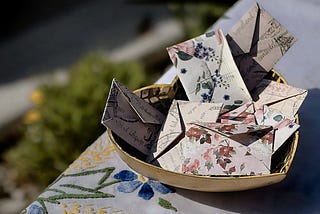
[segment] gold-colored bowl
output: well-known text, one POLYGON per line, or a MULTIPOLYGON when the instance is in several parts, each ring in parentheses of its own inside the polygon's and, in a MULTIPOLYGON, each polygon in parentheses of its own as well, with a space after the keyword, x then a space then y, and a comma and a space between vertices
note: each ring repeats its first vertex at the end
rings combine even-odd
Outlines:
MULTIPOLYGON (((299 135, 297 130, 273 156, 272 159, 271 174, 252 176, 204 176, 179 173, 167 170, 147 163, 137 158, 132 152, 126 151, 120 147, 117 141, 122 140, 108 129, 108 133, 111 140, 114 144, 117 152, 122 159, 124 161, 135 171, 145 176, 159 181, 172 186, 193 190, 211 192, 217 192, 238 191, 252 189, 274 184, 280 182, 285 178, 293 160, 297 147, 299 135)), ((181 90, 181 84, 177 76, 171 84, 161 84, 148 86, 134 91, 134 93, 161 111, 165 113, 167 112, 173 99, 180 99, 185 96, 181 90)), ((282 83, 287 84, 286 80, 275 70, 271 70, 266 78, 282 83)), ((296 121, 298 124, 298 116, 296 116, 296 121)))

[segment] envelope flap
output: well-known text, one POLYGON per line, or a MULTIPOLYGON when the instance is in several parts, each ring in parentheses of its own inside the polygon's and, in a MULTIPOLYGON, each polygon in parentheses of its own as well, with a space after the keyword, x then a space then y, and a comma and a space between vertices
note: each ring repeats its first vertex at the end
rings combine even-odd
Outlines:
POLYGON ((259 19, 259 13, 260 9, 258 4, 254 4, 253 7, 250 8, 247 13, 241 17, 240 21, 233 26, 230 31, 226 37, 228 41, 230 48, 232 51, 233 56, 236 56, 241 55, 245 53, 249 53, 252 46, 253 46, 254 40, 254 36, 256 27, 258 27, 259 19))
MULTIPOLYGON (((245 54, 249 54, 254 57, 260 55, 260 57, 270 55, 269 57, 273 59, 274 62, 267 64, 272 68, 273 66, 279 59, 293 44, 297 39, 284 27, 264 9, 257 4, 254 5, 240 20, 230 31, 227 36, 227 37, 233 56, 239 56, 245 54), (275 54, 270 50, 275 48, 280 48, 278 56, 271 56, 275 54)), ((259 64, 262 59, 258 59, 257 61, 259 64)), ((266 70, 270 70, 270 68, 266 68, 266 70)))
POLYGON ((250 101, 241 106, 226 113, 224 113, 218 118, 223 119, 227 119, 231 120, 237 117, 239 117, 239 115, 240 115, 244 112, 248 110, 249 110, 251 109, 247 109, 251 106, 252 106, 252 101, 250 101))
POLYGON ((231 137, 235 135, 246 134, 251 134, 255 133, 257 134, 269 131, 273 129, 272 126, 265 125, 261 125, 241 124, 231 124, 213 123, 192 123, 206 129, 208 129, 227 137, 231 137))
POLYGON ((113 79, 113 84, 118 88, 125 97, 130 105, 142 122, 146 123, 155 124, 161 125, 163 122, 165 118, 165 116, 160 112, 149 104, 136 95, 130 91, 124 86, 121 84, 115 79, 113 79))
POLYGON ((203 122, 216 122, 223 105, 222 103, 202 103, 198 102, 184 101, 180 100, 176 102, 178 102, 180 111, 184 121, 184 123, 198 122, 202 121, 203 122))
POLYGON ((257 86, 255 90, 252 92, 252 96, 259 99, 255 102, 261 105, 263 105, 272 104, 289 98, 307 93, 307 90, 298 88, 288 85, 269 80, 263 79, 257 86))
POLYGON ((152 150, 153 153, 148 156, 146 160, 146 161, 151 163, 160 157, 174 146, 184 137, 185 129, 179 108, 178 102, 174 99, 173 101, 168 112, 165 122, 162 127, 158 138, 157 143, 154 144, 152 150))

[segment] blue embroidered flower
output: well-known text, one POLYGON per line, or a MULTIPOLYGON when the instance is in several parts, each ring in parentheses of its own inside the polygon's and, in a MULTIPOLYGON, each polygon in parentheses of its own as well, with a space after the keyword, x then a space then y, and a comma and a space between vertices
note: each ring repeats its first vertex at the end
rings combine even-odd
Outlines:
POLYGON ((173 190, 157 181, 150 179, 147 178, 139 174, 137 174, 129 170, 123 170, 113 176, 115 177, 113 178, 121 180, 121 184, 120 182, 116 189, 120 192, 126 193, 130 193, 134 191, 139 187, 141 186, 141 187, 137 195, 145 200, 147 200, 151 199, 154 195, 154 190, 162 194, 166 194, 174 192, 173 191, 173 190))
POLYGON ((35 204, 32 204, 28 209, 27 214, 44 214, 45 212, 43 208, 35 204))

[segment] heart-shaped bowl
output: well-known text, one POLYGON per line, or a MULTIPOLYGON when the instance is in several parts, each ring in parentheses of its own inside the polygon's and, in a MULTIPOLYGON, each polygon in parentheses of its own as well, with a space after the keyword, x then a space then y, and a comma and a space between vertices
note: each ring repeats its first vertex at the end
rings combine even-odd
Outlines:
MULTIPOLYGON (((162 168, 145 162, 132 151, 127 151, 119 145, 124 145, 121 138, 120 138, 108 128, 108 132, 110 139, 113 143, 117 152, 122 160, 126 162, 131 168, 142 175, 159 181, 165 184, 176 187, 199 191, 214 192, 219 192, 238 191, 252 189, 270 185, 280 182, 285 178, 292 163, 296 151, 299 135, 298 130, 272 155, 271 174, 248 176, 205 176, 189 174, 185 174, 171 171, 162 168)), ((171 84, 158 84, 152 85, 135 90, 134 93, 155 107, 163 113, 167 112, 173 99, 186 99, 180 82, 178 78, 176 77, 171 84)), ((265 78, 282 83, 287 84, 286 80, 275 70, 271 70, 265 78)), ((299 123, 298 119, 298 115, 296 115, 296 123, 299 123)))

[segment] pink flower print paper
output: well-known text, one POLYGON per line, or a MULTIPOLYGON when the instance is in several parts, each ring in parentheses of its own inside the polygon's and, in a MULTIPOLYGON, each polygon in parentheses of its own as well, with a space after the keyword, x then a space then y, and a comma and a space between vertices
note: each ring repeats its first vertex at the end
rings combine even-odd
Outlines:
POLYGON ((153 144, 152 152, 147 158, 146 162, 151 162, 159 157, 171 147, 174 146, 171 144, 176 144, 184 137, 185 133, 185 127, 187 123, 204 121, 205 122, 212 121, 216 121, 218 117, 222 107, 222 103, 206 103, 194 102, 178 100, 173 100, 166 119, 164 124, 160 131, 159 137, 157 142, 153 144))
POLYGON ((271 108, 266 105, 262 105, 264 106, 260 106, 258 111, 256 112, 257 118, 261 118, 257 120, 258 124, 264 125, 268 125, 272 126, 275 130, 275 137, 274 142, 273 153, 277 151, 282 145, 291 135, 297 131, 300 126, 294 122, 294 119, 290 119, 286 117, 286 116, 276 109, 271 108))
POLYGON ((158 160, 158 164, 165 169, 182 173, 201 175, 253 175, 266 174, 270 173, 271 157, 272 153, 271 148, 272 144, 270 145, 263 142, 258 137, 247 135, 251 140, 251 144, 248 146, 231 139, 209 129, 192 124, 187 124, 186 129, 186 135, 184 139, 172 149, 165 154, 158 160))

